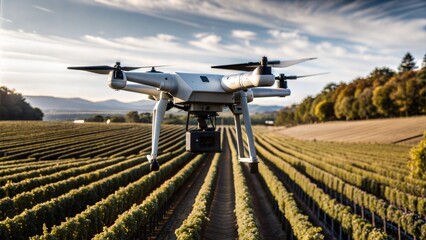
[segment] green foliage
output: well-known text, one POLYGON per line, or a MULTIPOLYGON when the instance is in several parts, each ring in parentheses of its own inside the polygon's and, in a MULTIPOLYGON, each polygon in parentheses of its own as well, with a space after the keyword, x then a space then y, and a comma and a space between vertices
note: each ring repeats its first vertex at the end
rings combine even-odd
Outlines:
POLYGON ((140 118, 138 112, 136 111, 131 111, 127 113, 125 117, 126 121, 126 122, 135 123, 139 122, 140 118))
MULTIPOLYGON (((175 175, 170 179, 166 181, 148 196, 145 199, 141 204, 132 206, 129 210, 120 215, 110 227, 105 228, 103 232, 95 236, 93 239, 127 239, 134 238, 141 226, 148 222, 149 219, 163 206, 184 183, 204 160, 205 154, 197 156, 187 164, 175 175)), ((161 175, 158 173, 153 171, 152 175, 161 175)))
POLYGON ((139 122, 144 123, 151 123, 152 119, 151 113, 147 112, 144 112, 139 114, 139 120, 140 118, 139 122))
POLYGON ((26 102, 24 97, 19 93, 12 89, 8 89, 8 88, 4 86, 0 86, 0 120, 42 120, 44 115, 42 111, 38 108, 33 108, 30 104, 26 102))
MULTIPOLYGON (((296 145, 298 149, 292 149, 290 142, 296 141, 287 139, 283 141, 282 137, 278 138, 269 135, 259 137, 257 148, 259 154, 265 156, 270 162, 277 162, 278 166, 296 181, 299 177, 291 168, 298 169, 302 169, 304 174, 326 186, 330 190, 345 197, 353 203, 370 210, 389 222, 400 226, 404 231, 408 232, 414 236, 425 236, 420 233, 421 229, 426 226, 426 222, 417 216, 424 215, 425 211, 424 202, 424 181, 413 179, 405 178, 406 181, 397 180, 369 173, 369 171, 378 171, 378 168, 369 168, 368 172, 366 167, 362 168, 357 171, 348 161, 345 165, 346 152, 352 151, 347 144, 339 147, 338 144, 323 143, 315 149, 311 149, 312 153, 307 149, 314 147, 320 143, 299 142, 296 145), (330 156, 330 152, 334 153, 338 152, 341 147, 341 151, 345 158, 335 158, 330 156), (417 195, 406 193, 412 191, 418 187, 423 190, 417 192, 412 192, 417 195), (407 208, 416 214, 405 212, 407 208), (323 145, 331 145, 329 150, 323 145), (391 204, 381 199, 388 200, 391 204), (281 158, 282 163, 279 162, 281 158)), ((381 236, 376 233, 372 234, 370 225, 365 225, 357 218, 357 224, 345 225, 346 220, 342 219, 342 227, 348 231, 352 228, 352 235, 365 237, 374 235, 381 236)), ((326 207, 325 211, 333 218, 335 216, 341 218, 341 213, 336 214, 338 207, 331 211, 325 201, 334 194, 318 196, 319 205, 326 207)), ((316 197, 312 189, 301 186, 310 196, 316 197)), ((384 157, 385 161, 390 163, 392 158, 384 157)), ((388 173, 388 170, 383 169, 383 173, 388 173)), ((358 162, 360 158, 355 157, 358 162)), ((359 162, 355 165, 361 166, 359 162)), ((405 179, 402 175, 400 179, 405 179)), ((370 163, 371 159, 366 161, 370 163)), ((306 184, 301 181, 300 184, 306 184)), ((363 144, 363 148, 367 147, 363 144)))
POLYGON ((322 229, 320 227, 316 227, 309 221, 309 217, 303 214, 301 210, 298 207, 296 202, 293 197, 293 194, 289 193, 285 188, 283 184, 266 165, 261 162, 259 165, 259 172, 261 176, 265 182, 278 205, 280 211, 285 217, 289 222, 297 239, 308 239, 313 240, 320 239, 324 239, 322 232, 321 234, 322 229))
POLYGON ((317 104, 315 108, 315 115, 318 119, 319 121, 323 121, 332 120, 334 117, 334 112, 333 103, 326 100, 323 100, 317 104))
POLYGON ((275 125, 293 126, 293 125, 333 120, 351 120, 406 116, 422 115, 426 113, 426 67, 416 71, 414 60, 408 52, 401 64, 399 74, 388 68, 376 68, 366 77, 362 78, 358 78, 349 83, 343 83, 337 84, 331 83, 325 86, 322 92, 313 97, 309 96, 299 104, 286 107, 278 112, 275 121, 275 125))
POLYGON ((116 123, 121 122, 125 122, 125 118, 122 116, 113 116, 109 118, 105 118, 108 119, 110 119, 110 121, 116 123))
POLYGON ((104 117, 101 115, 96 115, 92 117, 90 117, 85 119, 85 122, 104 122, 105 119, 107 119, 106 117, 104 120, 104 117))
POLYGON ((409 167, 411 171, 410 176, 414 177, 415 178, 421 178, 426 175, 426 130, 424 133, 424 138, 420 141, 418 145, 411 148, 410 153, 411 160, 408 163, 408 167, 409 167))
MULTIPOLYGON (((136 202, 138 202, 147 197, 154 188, 166 180, 176 168, 180 168, 191 159, 191 154, 186 153, 182 153, 178 156, 174 155, 163 156, 158 159, 160 163, 164 163, 159 172, 154 172, 148 173, 135 182, 129 184, 125 187, 121 188, 114 193, 96 203, 74 217, 69 219, 58 226, 54 226, 50 233, 44 233, 39 239, 88 239, 101 232, 104 227, 113 224, 113 221, 122 213, 127 210, 136 202)), ((143 166, 147 171, 147 162, 143 166)))

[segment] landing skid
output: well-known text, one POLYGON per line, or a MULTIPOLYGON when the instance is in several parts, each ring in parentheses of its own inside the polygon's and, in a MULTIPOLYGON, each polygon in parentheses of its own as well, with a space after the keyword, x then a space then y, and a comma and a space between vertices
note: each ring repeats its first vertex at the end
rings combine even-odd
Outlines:
POLYGON ((257 174, 258 172, 258 162, 251 162, 253 163, 249 163, 250 171, 250 173, 257 174))
POLYGON ((237 104, 235 104, 230 108, 234 115, 234 119, 237 139, 237 143, 238 157, 240 162, 249 163, 250 173, 258 173, 258 160, 257 160, 253 134, 251 124, 248 107, 247 95, 247 91, 240 91, 235 97, 237 104), (243 120, 245 127, 248 145, 249 157, 244 157, 244 149, 242 137, 242 132, 240 118, 241 113, 243 116, 243 120))
POLYGON ((158 171, 160 166, 159 165, 158 161, 157 160, 153 160, 150 164, 150 170, 153 171, 158 171))

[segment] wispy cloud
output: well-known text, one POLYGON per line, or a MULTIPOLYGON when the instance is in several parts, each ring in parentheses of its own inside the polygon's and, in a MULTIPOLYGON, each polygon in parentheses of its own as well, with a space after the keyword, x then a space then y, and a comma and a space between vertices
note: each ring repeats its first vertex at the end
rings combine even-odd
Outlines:
POLYGON ((53 11, 47 8, 37 5, 33 5, 33 7, 41 11, 49 13, 52 13, 53 11))
POLYGON ((0 17, 0 20, 3 22, 11 23, 14 22, 10 19, 2 17, 0 17))
MULTIPOLYGON (((325 78, 304 80, 305 86, 298 83, 291 85, 294 95, 287 99, 269 99, 267 103, 286 104, 300 101, 306 94, 307 89, 313 93, 319 91, 328 81, 350 80, 357 77, 356 72, 367 74, 375 65, 375 61, 390 66, 399 59, 377 55, 361 53, 357 50, 352 50, 337 46, 325 41, 318 43, 312 42, 308 37, 298 33, 275 30, 269 30, 269 36, 266 40, 267 44, 262 41, 253 40, 251 47, 235 43, 221 41, 225 36, 209 33, 196 33, 188 43, 180 41, 178 37, 168 34, 161 33, 156 35, 139 38, 128 36, 117 38, 108 38, 97 36, 87 35, 78 40, 54 36, 43 36, 39 34, 20 31, 0 30, 1 35, 4 36, 4 49, 0 68, 2 84, 10 85, 25 92, 25 94, 32 94, 36 91, 41 94, 72 97, 76 94, 65 87, 71 84, 83 86, 87 88, 96 89, 96 97, 89 91, 79 92, 79 96, 99 100, 109 98, 111 91, 100 82, 87 79, 103 79, 102 76, 91 76, 83 72, 70 72, 66 70, 66 66, 79 65, 100 65, 112 63, 116 60, 120 60, 126 65, 148 65, 169 64, 174 65, 166 70, 177 71, 231 73, 227 71, 211 70, 210 65, 232 63, 236 61, 254 61, 265 54, 271 59, 292 59, 317 56, 319 60, 285 69, 275 69, 276 73, 283 72, 294 74, 305 74, 328 71, 333 72, 325 78), (44 84, 35 86, 33 82, 39 82, 44 84)), ((138 97, 132 94, 128 96, 124 94, 128 100, 133 100, 138 97)))
POLYGON ((347 3, 343 1, 309 2, 293 2, 271 1, 266 4, 260 0, 248 0, 243 4, 237 4, 233 1, 219 0, 205 2, 178 0, 141 1, 127 0, 117 0, 113 1, 95 0, 96 3, 133 11, 139 11, 144 13, 161 11, 169 14, 174 12, 177 20, 179 16, 196 15, 242 23, 248 23, 252 25, 285 30, 292 28, 313 36, 325 38, 339 39, 346 42, 366 45, 373 48, 382 47, 398 48, 403 44, 417 50, 424 50, 426 20, 420 12, 426 8, 426 3, 421 1, 399 1, 379 2, 373 6, 368 6, 368 2, 358 1, 347 3), (412 16, 405 18, 401 15, 396 16, 392 13, 401 8, 404 8, 407 16, 412 16))
MULTIPOLYGON (((178 0, 138 1, 134 0, 79 0, 85 2, 154 16, 185 25, 188 31, 181 34, 165 29, 157 30, 148 35, 133 35, 123 32, 112 37, 107 32, 95 34, 99 29, 74 38, 39 34, 29 32, 0 29, 3 50, 0 67, 0 77, 1 83, 18 89, 26 94, 42 94, 72 97, 79 96, 95 100, 112 98, 110 89, 105 86, 105 76, 92 75, 82 72, 68 72, 66 66, 108 64, 120 59, 125 65, 148 65, 171 64, 165 71, 177 71, 233 73, 229 71, 212 70, 210 65, 229 64, 238 62, 255 61, 262 56, 267 56, 271 59, 283 59, 287 60, 309 57, 319 57, 316 61, 308 62, 285 69, 274 69, 275 73, 298 74, 307 74, 327 71, 331 74, 291 83, 292 97, 282 99, 268 99, 268 104, 286 104, 298 102, 308 94, 315 94, 328 82, 348 81, 360 76, 364 76, 375 67, 380 66, 396 67, 405 52, 410 51, 418 58, 422 58, 426 50, 425 19, 409 15, 420 15, 419 9, 424 9, 426 5, 423 1, 407 1, 402 4, 398 1, 377 4, 372 7, 363 1, 347 2, 326 1, 318 4, 301 1, 270 1, 266 4, 259 0, 247 0, 243 5, 227 0, 204 1, 178 0), (220 28, 225 21, 226 29, 220 28), (396 14, 400 9, 405 14, 396 14)), ((119 96, 129 100, 135 100, 141 96, 118 92, 119 96)), ((39 11, 52 12, 48 9, 34 5, 39 11)))
POLYGON ((255 38, 256 37, 256 33, 252 31, 244 30, 232 30, 231 35, 234 37, 241 39, 247 40, 251 40, 255 38))

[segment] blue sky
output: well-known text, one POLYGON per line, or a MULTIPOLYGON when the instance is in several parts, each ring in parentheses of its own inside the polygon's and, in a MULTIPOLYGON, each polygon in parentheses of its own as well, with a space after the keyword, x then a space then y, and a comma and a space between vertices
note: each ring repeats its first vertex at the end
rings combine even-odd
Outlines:
POLYGON ((0 57, 0 84, 16 89, 25 95, 47 95, 61 97, 79 97, 95 101, 110 99, 134 101, 145 97, 134 93, 115 91, 108 88, 105 76, 66 70, 66 66, 85 65, 111 65, 118 59, 125 65, 132 66, 169 64, 162 71, 210 72, 224 74, 233 72, 209 69, 213 65, 255 61, 264 55, 271 59, 287 60, 318 56, 317 60, 282 69, 276 69, 275 73, 297 74, 302 75, 328 71, 330 74, 289 82, 293 95, 285 98, 271 98, 267 100, 255 100, 259 104, 277 104, 283 106, 299 102, 308 95, 315 95, 329 82, 347 82, 366 75, 375 67, 387 66, 396 69, 406 51, 411 52, 419 64, 426 52, 426 1, 418 1, 266 1, 254 0, 236 1, 218 0, 214 1, 172 0, 144 1, 132 0, 1 0, 0 57))

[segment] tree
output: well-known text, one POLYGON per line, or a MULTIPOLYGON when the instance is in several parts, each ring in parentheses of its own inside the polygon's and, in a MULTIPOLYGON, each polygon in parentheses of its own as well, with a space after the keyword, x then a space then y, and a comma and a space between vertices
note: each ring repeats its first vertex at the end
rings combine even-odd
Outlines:
POLYGON ((365 88, 359 95, 357 99, 359 103, 358 114, 361 119, 368 119, 376 116, 377 115, 377 111, 372 101, 373 93, 372 88, 365 88))
POLYGON ((423 60, 421 66, 422 69, 426 68, 426 53, 423 58, 423 60))
POLYGON ((101 115, 96 115, 93 119, 94 122, 104 122, 104 117, 101 115))
POLYGON ((126 122, 129 122, 136 123, 140 121, 140 119, 137 111, 131 111, 127 113, 125 119, 126 117, 126 122))
POLYGON ((405 56, 403 58, 401 63, 398 68, 399 72, 405 72, 413 70, 416 68, 414 58, 408 51, 405 56))
POLYGON ((125 118, 122 116, 113 116, 110 118, 111 122, 125 122, 125 118))
POLYGON ((334 117, 334 107, 332 102, 328 102, 327 100, 323 100, 317 104, 315 108, 315 116, 317 117, 319 121, 325 121, 332 120, 334 117))
POLYGON ((383 86, 389 79, 395 75, 395 72, 389 68, 384 67, 382 68, 375 68, 370 74, 368 78, 373 82, 373 87, 383 86))
POLYGON ((151 123, 152 119, 151 113, 147 112, 142 112, 144 113, 140 113, 139 118, 140 116, 140 122, 143 123, 151 123))
POLYGON ((42 120, 44 115, 42 111, 38 108, 33 108, 25 99, 21 94, 12 89, 8 89, 8 88, 4 86, 0 86, 0 120, 42 120))
POLYGON ((372 101, 374 106, 377 108, 378 113, 386 117, 390 117, 394 116, 396 112, 396 108, 391 98, 390 99, 390 95, 395 88, 394 88, 393 84, 387 84, 384 86, 380 86, 374 89, 372 101))
POLYGON ((89 117, 84 120, 87 122, 105 122, 103 121, 107 118, 105 118, 101 115, 97 115, 95 116, 89 117))

